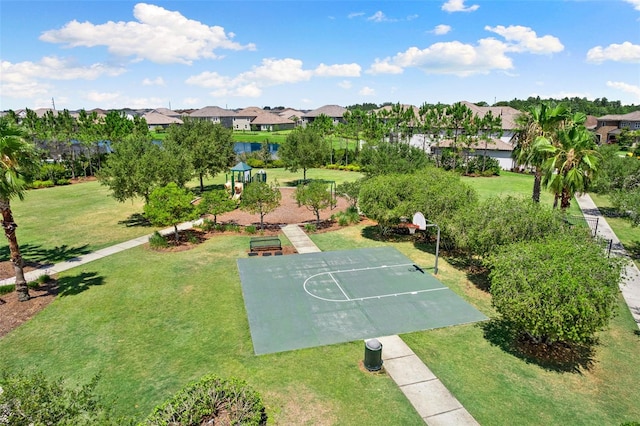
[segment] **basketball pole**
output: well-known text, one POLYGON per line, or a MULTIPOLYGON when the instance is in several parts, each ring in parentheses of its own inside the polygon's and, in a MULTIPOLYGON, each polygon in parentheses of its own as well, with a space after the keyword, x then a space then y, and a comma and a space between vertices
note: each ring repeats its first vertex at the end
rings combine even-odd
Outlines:
POLYGON ((438 275, 438 263, 439 253, 440 233, 440 229, 438 225, 432 222, 426 223, 426 227, 436 227, 437 231, 437 240, 436 245, 435 258, 434 275, 438 275))

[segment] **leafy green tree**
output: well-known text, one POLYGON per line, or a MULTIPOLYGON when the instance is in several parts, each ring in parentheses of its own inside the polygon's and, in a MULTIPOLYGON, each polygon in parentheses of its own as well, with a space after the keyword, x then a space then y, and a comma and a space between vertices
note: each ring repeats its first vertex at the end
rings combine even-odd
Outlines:
POLYGON ((496 250, 505 245, 517 242, 538 240, 546 236, 561 232, 564 228, 562 219, 559 214, 548 208, 529 200, 509 196, 507 197, 493 197, 464 209, 459 209, 448 227, 448 233, 457 248, 466 252, 470 256, 478 256, 485 257, 496 250))
POLYGON ((399 174, 381 175, 365 180, 359 193, 359 206, 362 212, 371 219, 377 221, 382 235, 387 234, 390 229, 399 222, 401 217, 411 217, 417 212, 422 212, 427 219, 438 224, 444 229, 458 210, 468 208, 477 202, 477 196, 474 190, 462 182, 457 174, 433 167, 428 167, 413 174, 399 174))
POLYGON ((245 186, 242 195, 242 200, 240 206, 241 209, 247 211, 252 214, 260 214, 260 228, 264 230, 264 216, 273 211, 280 205, 280 201, 282 196, 280 191, 275 184, 269 184, 265 182, 253 182, 245 186))
POLYGON ((629 218, 633 226, 637 226, 640 225, 640 187, 635 187, 634 189, 628 190, 617 190, 610 193, 609 196, 613 206, 621 214, 629 218))
POLYGON ((98 377, 93 378, 90 382, 77 389, 69 388, 62 379, 49 380, 41 372, 33 374, 4 374, 0 379, 0 421, 7 425, 118 425, 131 424, 131 421, 124 419, 116 419, 112 416, 108 406, 95 391, 98 382, 98 377))
POLYGON ((285 163, 285 169, 295 173, 299 169, 303 169, 303 179, 306 180, 306 173, 308 169, 322 165, 328 158, 330 154, 330 147, 320 133, 312 127, 306 127, 302 128, 297 128, 287 135, 286 139, 280 146, 278 152, 279 158, 285 163))
POLYGON ((190 163, 192 170, 199 179, 201 192, 205 192, 203 180, 205 176, 213 177, 218 173, 227 169, 232 163, 235 157, 233 147, 232 130, 225 128, 220 124, 205 120, 185 118, 182 125, 173 125, 169 127, 163 146, 175 156, 184 157, 186 161, 190 163))
POLYGON ((547 158, 541 167, 544 173, 542 183, 547 185, 554 192, 556 200, 560 199, 560 207, 563 211, 569 208, 571 200, 576 192, 584 193, 588 189, 594 174, 597 172, 600 158, 597 151, 593 133, 589 131, 581 123, 566 128, 557 130, 554 142, 544 137, 538 138, 534 146, 534 151, 546 153, 547 158))
POLYGON ((447 107, 445 111, 445 135, 451 142, 451 150, 452 155, 449 164, 441 164, 447 169, 455 169, 458 163, 460 156, 460 152, 463 147, 466 148, 467 155, 475 144, 475 138, 478 132, 474 120, 473 112, 465 104, 458 102, 447 107))
POLYGON ((213 190, 203 194, 201 201, 198 205, 199 214, 210 214, 214 216, 213 224, 217 224, 217 215, 223 214, 234 210, 237 206, 236 200, 231 199, 227 191, 223 190, 213 190))
POLYGON ((112 152, 107 158, 106 163, 98 173, 98 177, 101 183, 109 188, 113 197, 120 202, 142 196, 147 203, 151 193, 155 188, 164 186, 170 182, 174 182, 179 186, 183 186, 191 177, 189 165, 184 157, 176 156, 151 141, 147 136, 133 135, 115 144, 112 152))
POLYGON ((24 140, 25 134, 21 129, 13 125, 5 118, 0 118, 0 212, 2 216, 2 226, 9 244, 10 254, 15 273, 15 288, 19 301, 26 301, 30 299, 27 283, 24 276, 23 261, 16 234, 17 225, 13 216, 10 201, 15 198, 23 199, 27 186, 27 176, 30 176, 35 164, 35 156, 31 145, 24 140))
POLYGON ((196 207, 192 204, 193 196, 185 189, 180 187, 172 181, 167 186, 156 188, 151 192, 148 203, 144 207, 144 211, 146 218, 155 226, 174 226, 175 242, 179 243, 179 237, 178 224, 195 219, 198 214, 196 207))
POLYGON ((320 226, 320 212, 325 209, 335 205, 335 201, 332 194, 328 189, 328 184, 320 181, 312 181, 307 184, 299 185, 296 189, 295 194, 295 198, 299 206, 304 206, 309 210, 315 214, 317 226, 320 226))
POLYGON ((536 142, 540 139, 545 139, 551 143, 556 131, 561 127, 569 115, 569 109, 563 104, 557 105, 546 103, 539 103, 517 118, 518 130, 518 139, 513 153, 513 157, 519 165, 532 167, 534 172, 534 183, 532 193, 532 198, 534 202, 539 202, 543 175, 542 167, 549 155, 548 151, 540 150, 535 148, 536 142))
POLYGON ((360 179, 352 182, 344 182, 336 186, 336 193, 342 196, 347 199, 351 207, 357 207, 360 190, 364 179, 360 179))
POLYGON ((573 235, 566 233, 559 233, 539 241, 532 242, 528 241, 503 246, 487 260, 490 271, 492 302, 497 311, 519 332, 534 342, 550 344, 557 342, 587 342, 599 330, 607 325, 614 312, 616 306, 623 264, 620 258, 608 258, 602 247, 588 235, 573 235))
POLYGON ((419 148, 406 144, 394 144, 387 142, 380 142, 376 144, 368 143, 364 147, 360 155, 360 163, 367 177, 377 176, 383 174, 406 173, 412 173, 423 168, 428 165, 430 161, 426 153, 419 148))
POLYGON ((479 138, 484 151, 482 159, 482 166, 481 170, 483 173, 486 169, 487 150, 488 144, 493 138, 500 138, 502 135, 502 120, 501 116, 494 116, 492 112, 488 111, 483 117, 478 119, 477 129, 479 138))

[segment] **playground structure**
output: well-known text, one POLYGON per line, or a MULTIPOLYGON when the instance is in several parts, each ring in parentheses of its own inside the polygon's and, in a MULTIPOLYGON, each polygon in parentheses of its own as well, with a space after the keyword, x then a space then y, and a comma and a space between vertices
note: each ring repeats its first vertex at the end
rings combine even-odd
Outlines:
POLYGON ((252 167, 243 162, 240 162, 230 169, 230 173, 225 175, 225 189, 229 191, 233 199, 237 200, 241 198, 245 185, 255 181, 258 182, 266 182, 266 172, 262 169, 252 176, 252 167))

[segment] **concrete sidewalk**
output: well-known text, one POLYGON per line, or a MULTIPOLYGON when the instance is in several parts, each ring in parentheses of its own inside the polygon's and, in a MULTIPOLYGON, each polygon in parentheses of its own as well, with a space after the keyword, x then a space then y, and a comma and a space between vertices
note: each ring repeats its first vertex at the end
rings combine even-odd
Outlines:
POLYGON ((578 203, 587 222, 592 230, 596 232, 596 235, 608 240, 612 240, 612 248, 611 253, 616 256, 624 257, 629 259, 626 269, 624 279, 620 286, 622 294, 639 329, 640 327, 640 272, 635 264, 631 259, 618 238, 613 231, 604 217, 588 194, 584 194, 576 198, 578 203))
MULTIPOLYGON (((37 280, 40 276, 56 274, 110 255, 147 243, 152 234, 148 234, 100 250, 70 259, 66 261, 56 264, 44 266, 29 272, 25 273, 25 279, 28 283, 37 280)), ((191 229, 195 225, 201 224, 202 219, 191 222, 186 222, 177 226, 179 230, 191 229)), ((15 284, 15 277, 0 280, 0 285, 15 284)), ((158 231, 163 235, 167 235, 174 232, 174 228, 172 227, 158 231)))
MULTIPOLYGON (((383 346, 382 350, 383 368, 396 383, 419 414, 428 425, 437 426, 474 426, 479 424, 430 370, 406 344, 398 335, 377 338, 383 346)), ((282 226, 283 232, 291 242, 299 253, 315 253, 321 251, 297 224, 282 226)))

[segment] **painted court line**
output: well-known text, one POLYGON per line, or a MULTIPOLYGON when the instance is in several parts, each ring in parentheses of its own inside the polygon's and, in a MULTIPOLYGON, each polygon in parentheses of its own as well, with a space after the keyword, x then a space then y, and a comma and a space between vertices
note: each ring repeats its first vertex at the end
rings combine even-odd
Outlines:
POLYGON ((320 272, 309 277, 303 282, 303 288, 307 294, 317 299, 329 302, 346 302, 361 301, 408 295, 416 295, 422 293, 436 291, 447 290, 448 286, 429 289, 413 290, 404 292, 383 294, 377 295, 354 298, 351 298, 346 292, 340 284, 335 275, 342 273, 356 272, 398 267, 416 266, 412 263, 407 264, 389 265, 384 265, 373 267, 358 268, 320 272), (320 296, 314 293, 307 288, 307 284, 312 280, 322 275, 328 275, 340 291, 344 296, 344 299, 333 299, 320 296))

